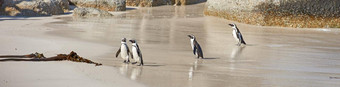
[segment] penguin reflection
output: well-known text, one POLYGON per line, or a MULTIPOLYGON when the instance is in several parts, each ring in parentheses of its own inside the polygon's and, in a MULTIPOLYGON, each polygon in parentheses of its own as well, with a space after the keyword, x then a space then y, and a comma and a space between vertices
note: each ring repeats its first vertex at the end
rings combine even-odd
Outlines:
POLYGON ((192 80, 193 79, 194 73, 197 69, 199 64, 201 64, 202 60, 198 59, 196 59, 196 60, 190 68, 189 71, 188 76, 189 74, 189 80, 192 80))
POLYGON ((142 73, 142 68, 144 67, 134 67, 131 72, 131 74, 130 79, 135 80, 140 77, 140 76, 142 73))
POLYGON ((119 69, 121 74, 127 76, 132 80, 135 80, 139 78, 142 73, 142 67, 138 66, 129 66, 129 64, 123 63, 119 69), (130 73, 132 74, 129 74, 130 73))
POLYGON ((237 58, 241 55, 242 51, 245 47, 246 46, 238 46, 234 48, 233 49, 230 56, 232 59, 237 58))
POLYGON ((123 63, 119 69, 121 74, 123 75, 127 75, 128 73, 129 68, 129 64, 123 63))
POLYGON ((235 69, 235 64, 234 66, 235 59, 239 57, 242 53, 242 52, 245 47, 246 46, 238 46, 234 48, 231 53, 229 61, 230 63, 229 62, 230 66, 230 69, 233 70, 235 69))

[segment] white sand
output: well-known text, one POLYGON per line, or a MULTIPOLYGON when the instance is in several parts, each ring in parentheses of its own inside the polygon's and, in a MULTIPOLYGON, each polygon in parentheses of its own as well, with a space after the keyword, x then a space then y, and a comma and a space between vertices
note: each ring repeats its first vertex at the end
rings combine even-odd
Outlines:
MULTIPOLYGON (((104 66, 96 66, 92 64, 80 63, 68 61, 37 62, 25 61, 8 61, 4 62, 0 62, 0 87, 118 87, 135 86, 133 87, 145 86, 122 76, 121 76, 116 68, 103 65, 104 66)), ((1 43, 0 48, 0 55, 17 54, 21 55, 26 54, 37 52, 44 53, 46 57, 54 56, 57 54, 63 53, 67 54, 71 51, 75 51, 81 56, 95 61, 97 57, 104 54, 108 52, 113 52, 114 47, 93 43, 78 40, 70 38, 66 38, 49 35, 45 32, 54 30, 53 28, 47 27, 43 25, 50 22, 60 21, 57 19, 52 19, 58 16, 53 16, 51 17, 32 17, 28 18, 16 17, 0 17, 0 37, 1 43)))

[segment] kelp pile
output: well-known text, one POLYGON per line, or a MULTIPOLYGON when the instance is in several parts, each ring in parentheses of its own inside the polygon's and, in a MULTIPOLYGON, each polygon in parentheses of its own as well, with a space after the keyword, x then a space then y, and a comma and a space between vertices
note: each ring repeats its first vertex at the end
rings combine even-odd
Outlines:
POLYGON ((5 59, 1 59, 0 61, 58 61, 67 60, 75 62, 83 62, 91 64, 95 64, 97 66, 103 65, 101 63, 97 63, 85 58, 79 56, 76 52, 73 51, 68 54, 59 54, 56 56, 47 58, 41 53, 34 53, 26 55, 6 55, 0 56, 0 58, 7 58, 5 59), (21 58, 25 58, 26 59, 21 59, 21 58))

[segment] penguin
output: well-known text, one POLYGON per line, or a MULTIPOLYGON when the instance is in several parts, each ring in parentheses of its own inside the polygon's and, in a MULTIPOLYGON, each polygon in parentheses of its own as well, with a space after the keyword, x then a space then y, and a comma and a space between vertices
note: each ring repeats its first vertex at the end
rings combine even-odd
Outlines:
POLYGON ((232 23, 233 24, 229 24, 232 28, 233 29, 232 34, 235 39, 238 43, 237 45, 240 46, 242 44, 246 45, 246 42, 245 42, 241 33, 237 27, 236 24, 232 23))
POLYGON ((129 58, 129 54, 131 54, 131 53, 126 43, 126 38, 122 38, 121 43, 121 45, 119 49, 116 53, 116 59, 121 52, 121 58, 124 59, 124 63, 129 63, 130 62, 129 58))
POLYGON ((193 50, 193 54, 198 56, 196 57, 199 58, 201 58, 199 57, 204 58, 203 56, 203 52, 199 44, 196 40, 195 36, 193 35, 188 35, 189 39, 190 38, 192 50, 193 50))
POLYGON ((131 63, 134 64, 136 64, 137 62, 141 63, 137 66, 143 66, 144 65, 143 62, 142 54, 140 49, 136 41, 137 40, 129 40, 132 44, 132 53, 134 57, 135 62, 131 63))

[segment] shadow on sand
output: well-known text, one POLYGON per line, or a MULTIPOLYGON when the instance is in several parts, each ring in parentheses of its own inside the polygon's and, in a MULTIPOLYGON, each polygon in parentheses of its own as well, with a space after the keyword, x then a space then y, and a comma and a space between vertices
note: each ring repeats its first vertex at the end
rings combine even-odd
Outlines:
POLYGON ((206 60, 215 59, 221 59, 219 58, 203 58, 201 59, 205 60, 208 59, 206 60))
POLYGON ((162 66, 166 66, 164 65, 151 64, 145 64, 142 66, 144 66, 157 67, 162 66))

